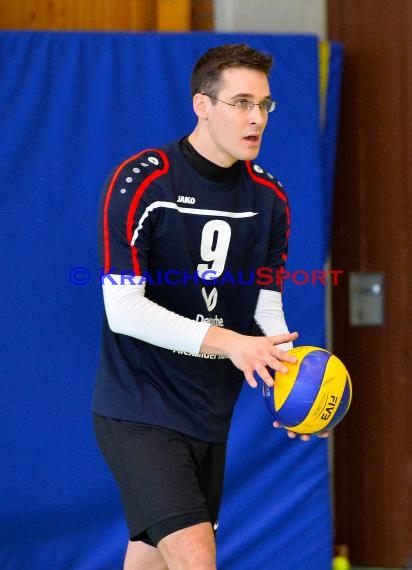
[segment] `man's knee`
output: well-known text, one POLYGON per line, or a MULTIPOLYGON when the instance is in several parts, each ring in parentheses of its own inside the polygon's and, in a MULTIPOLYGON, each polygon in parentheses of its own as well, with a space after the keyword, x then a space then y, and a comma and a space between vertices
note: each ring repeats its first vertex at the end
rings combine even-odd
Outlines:
POLYGON ((166 562, 169 570, 216 570, 216 551, 214 535, 210 523, 201 523, 185 528, 175 532, 165 537, 159 542, 158 547, 166 562))
POLYGON ((158 549, 148 545, 140 541, 129 542, 124 562, 123 570, 168 570, 163 558, 158 549))

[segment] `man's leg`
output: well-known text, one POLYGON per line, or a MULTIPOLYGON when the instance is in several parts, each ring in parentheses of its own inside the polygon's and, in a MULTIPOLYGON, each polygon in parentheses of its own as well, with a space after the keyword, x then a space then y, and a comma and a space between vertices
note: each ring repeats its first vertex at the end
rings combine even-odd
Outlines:
POLYGON ((214 534, 210 523, 200 523, 174 532, 164 537, 158 544, 158 548, 167 564, 168 570, 216 570, 216 550, 214 534))
MULTIPOLYGON (((96 435, 103 454, 119 486, 126 515, 130 536, 139 538, 142 533, 146 534, 152 543, 157 546, 169 570, 216 570, 216 550, 214 536, 210 520, 216 522, 219 497, 209 497, 207 490, 215 477, 220 481, 223 469, 203 469, 203 460, 209 456, 208 451, 211 445, 167 429, 95 415, 96 435), (201 489, 199 477, 202 472, 202 476, 201 489), (204 485, 204 478, 209 484, 204 485)), ((133 541, 126 555, 125 570, 152 570, 151 562, 146 562, 146 556, 155 557, 154 563, 160 563, 158 552, 145 544, 133 541), (134 568, 133 563, 139 564, 134 568)))
POLYGON ((158 549, 141 541, 129 541, 125 557, 123 570, 169 570, 161 554, 158 549))

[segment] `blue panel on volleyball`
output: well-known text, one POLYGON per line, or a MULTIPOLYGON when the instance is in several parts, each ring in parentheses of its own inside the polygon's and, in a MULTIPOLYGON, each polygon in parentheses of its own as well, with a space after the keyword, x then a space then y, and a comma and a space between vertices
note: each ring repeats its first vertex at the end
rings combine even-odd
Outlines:
MULTIPOLYGON (((1 237, 5 278, 0 281, 0 293, 3 305, 2 371, 4 449, 1 480, 2 496, 0 567, 10 570, 60 568, 93 570, 121 568, 127 535, 118 492, 95 444, 89 409, 99 346, 102 305, 96 247, 96 208, 102 183, 114 165, 142 148, 158 145, 189 132, 194 124, 188 84, 193 63, 209 46, 246 41, 276 57, 271 83, 273 96, 280 104, 270 120, 259 161, 284 183, 291 202, 292 226, 289 271, 323 269, 325 237, 320 151, 318 53, 315 37, 230 34, 149 34, 1 32, 0 39, 2 58, 2 88, 0 92, 0 153, 2 180, 1 237), (83 284, 73 282, 73 268, 85 268, 83 284)), ((289 441, 281 430, 273 430, 259 391, 244 387, 235 415, 229 447, 226 483, 218 541, 220 570, 283 569, 330 570, 331 526, 326 442, 314 440, 308 444, 289 441)), ((302 342, 324 345, 324 287, 285 285, 286 314, 291 327, 300 331, 302 342)))
POLYGON ((287 398, 280 410, 276 410, 279 423, 286 425, 293 426, 302 422, 309 412, 308 403, 312 404, 315 400, 322 383, 327 363, 330 357, 330 353, 320 350, 316 350, 307 355, 301 364, 293 386, 293 397, 287 398))
POLYGON ((328 426, 328 429, 333 429, 342 419, 346 413, 348 409, 350 403, 351 397, 351 386, 350 382, 347 382, 343 393, 342 398, 336 411, 333 419, 328 426))

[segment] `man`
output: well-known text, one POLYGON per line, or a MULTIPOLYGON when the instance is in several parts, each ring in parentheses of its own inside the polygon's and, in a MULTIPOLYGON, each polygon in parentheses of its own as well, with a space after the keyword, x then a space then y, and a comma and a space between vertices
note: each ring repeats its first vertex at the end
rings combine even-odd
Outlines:
POLYGON ((197 125, 189 136, 159 149, 148 149, 124 161, 109 179, 103 191, 100 214, 101 257, 104 268, 102 279, 106 317, 103 326, 102 352, 93 400, 96 434, 104 456, 120 488, 130 535, 124 566, 125 570, 216 570, 215 533, 223 481, 226 441, 233 409, 244 380, 256 388, 258 376, 270 387, 274 384, 268 369, 287 371, 285 363, 296 361, 287 351, 298 333, 289 334, 283 314, 279 276, 286 259, 289 230, 289 212, 286 196, 273 176, 251 161, 257 157, 268 118, 275 105, 271 97, 268 79, 272 58, 241 43, 209 49, 194 66, 191 85, 197 125), (271 284, 259 285, 260 267, 274 276, 271 284))

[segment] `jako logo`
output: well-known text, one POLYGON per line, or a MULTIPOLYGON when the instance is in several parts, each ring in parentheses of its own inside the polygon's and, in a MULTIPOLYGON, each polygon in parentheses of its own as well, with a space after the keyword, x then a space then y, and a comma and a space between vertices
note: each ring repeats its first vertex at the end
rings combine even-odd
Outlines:
POLYGON ((177 203, 191 204, 195 204, 196 201, 194 197, 190 197, 181 195, 179 195, 177 201, 177 203))

